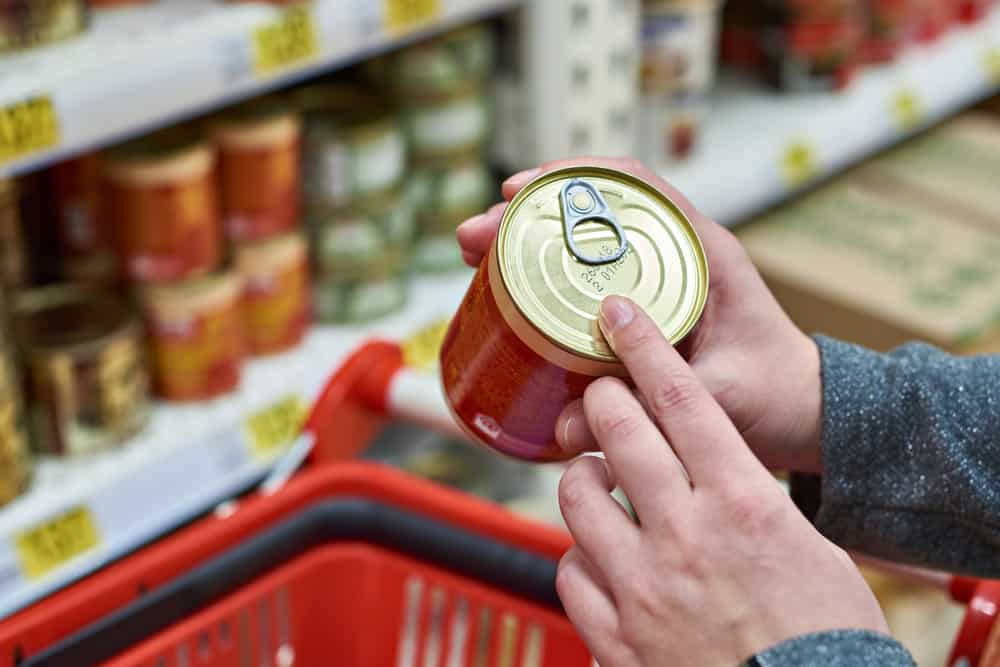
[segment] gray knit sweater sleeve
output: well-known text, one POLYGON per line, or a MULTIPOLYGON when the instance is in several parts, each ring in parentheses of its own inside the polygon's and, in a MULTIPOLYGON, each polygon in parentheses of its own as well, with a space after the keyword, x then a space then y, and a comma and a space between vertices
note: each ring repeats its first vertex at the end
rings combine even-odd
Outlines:
MULTIPOLYGON (((993 578, 1000 576, 1000 427, 1000 357, 953 357, 924 344, 909 344, 884 355, 818 335, 822 366, 823 394, 822 442, 824 474, 821 481, 793 477, 793 495, 820 530, 838 545, 890 560, 993 578)), ((834 632, 800 637, 770 649, 751 660, 746 667, 804 667, 814 665, 907 667, 915 663, 901 646, 889 638, 865 632, 834 632)))
POLYGON ((822 444, 824 471, 816 525, 828 538, 845 548, 890 560, 986 577, 1000 577, 1000 427, 1000 357, 955 357, 923 344, 908 344, 885 355, 823 337, 816 337, 822 360, 823 400, 822 444))

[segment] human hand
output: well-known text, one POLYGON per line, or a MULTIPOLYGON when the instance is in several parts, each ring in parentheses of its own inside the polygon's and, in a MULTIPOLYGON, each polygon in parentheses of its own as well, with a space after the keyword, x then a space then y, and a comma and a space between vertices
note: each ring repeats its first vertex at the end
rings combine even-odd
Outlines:
MULTIPOLYGON (((698 377, 718 401, 762 462, 770 468, 820 472, 821 385, 818 349, 812 340, 793 325, 771 294, 738 241, 729 231, 704 216, 679 192, 636 160, 594 158, 551 162, 538 169, 518 174, 505 181, 502 190, 507 201, 538 175, 559 168, 583 164, 603 166, 633 174, 665 193, 688 215, 703 243, 708 260, 710 279, 707 304, 698 326, 678 347, 698 377)), ((457 235, 466 263, 477 266, 491 246, 507 203, 502 203, 460 225, 457 235)), ((595 449, 596 443, 583 418, 581 401, 568 406, 557 427, 557 440, 567 451, 578 452, 595 449)))
POLYGON ((582 413, 606 458, 587 456, 575 460, 564 473, 559 490, 560 507, 577 544, 560 561, 556 585, 567 614, 602 667, 733 666, 781 642, 804 634, 836 629, 863 629, 887 633, 887 625, 875 598, 847 554, 818 534, 751 452, 721 408, 647 315, 625 298, 609 296, 602 305, 600 327, 629 371, 645 407, 621 380, 601 377, 586 389, 582 413), (637 525, 609 493, 619 484, 636 511, 637 525))

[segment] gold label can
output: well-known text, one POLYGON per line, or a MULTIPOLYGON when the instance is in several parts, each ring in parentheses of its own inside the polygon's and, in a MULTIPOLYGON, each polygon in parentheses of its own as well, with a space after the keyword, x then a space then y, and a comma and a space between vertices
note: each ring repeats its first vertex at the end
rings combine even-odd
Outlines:
POLYGON ((60 456, 88 454, 118 445, 141 430, 149 416, 148 377, 138 321, 126 304, 111 295, 68 286, 57 286, 27 291, 19 295, 15 303, 15 330, 30 379, 32 426, 37 448, 43 452, 60 456))
POLYGON ((597 318, 602 300, 609 295, 626 295, 646 310, 673 344, 684 338, 697 324, 707 299, 708 265, 700 239, 684 212, 661 192, 632 175, 606 168, 574 167, 547 173, 524 188, 507 207, 491 251, 483 261, 447 333, 441 351, 442 378, 447 401, 459 424, 477 441, 511 457, 540 462, 567 458, 554 439, 557 416, 597 377, 608 375, 627 378, 627 372, 598 329, 597 318))

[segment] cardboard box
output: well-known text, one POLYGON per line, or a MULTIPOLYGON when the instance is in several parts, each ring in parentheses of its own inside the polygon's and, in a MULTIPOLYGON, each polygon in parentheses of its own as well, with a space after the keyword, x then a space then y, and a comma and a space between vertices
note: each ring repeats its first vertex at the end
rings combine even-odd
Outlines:
POLYGON ((946 215, 959 214, 965 221, 1000 232, 1000 117, 986 112, 970 112, 906 143, 900 147, 873 159, 857 169, 849 176, 851 180, 870 188, 897 191, 933 210, 946 215))
POLYGON ((1000 235, 948 218, 910 202, 893 200, 848 182, 840 182, 807 196, 741 228, 737 232, 774 293, 794 321, 806 332, 821 332, 883 351, 917 338, 957 353, 1000 353, 1000 235))

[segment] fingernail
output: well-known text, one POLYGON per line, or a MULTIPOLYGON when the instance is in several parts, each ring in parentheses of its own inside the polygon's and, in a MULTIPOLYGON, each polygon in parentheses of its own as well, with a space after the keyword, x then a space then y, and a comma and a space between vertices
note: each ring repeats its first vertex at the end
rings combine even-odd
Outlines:
POLYGON ((611 296, 604 299, 601 305, 599 324, 606 337, 610 338, 614 332, 628 325, 634 318, 634 308, 631 302, 627 299, 615 296, 611 296))
POLYGON ((565 419, 563 426, 562 435, 559 443, 564 450, 570 448, 570 428, 573 421, 573 417, 569 417, 565 419))
POLYGON ((541 174, 541 167, 537 167, 527 170, 525 170, 513 175, 506 180, 503 185, 513 185, 519 183, 525 183, 532 180, 536 177, 541 174))

